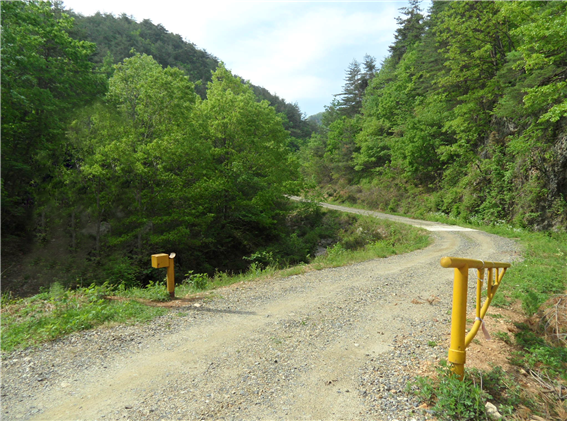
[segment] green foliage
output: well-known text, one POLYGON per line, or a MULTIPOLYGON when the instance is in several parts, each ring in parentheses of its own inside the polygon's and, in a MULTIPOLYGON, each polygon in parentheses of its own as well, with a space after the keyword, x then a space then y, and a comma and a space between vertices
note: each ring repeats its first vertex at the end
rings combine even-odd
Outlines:
POLYGON ((567 272, 563 253, 567 252, 567 239, 565 234, 556 234, 520 233, 526 250, 526 257, 524 261, 511 268, 506 275, 506 283, 501 290, 503 294, 513 299, 519 299, 522 303, 522 307, 525 313, 530 316, 536 313, 541 305, 551 296, 555 294, 560 294, 565 291, 567 279, 567 272))
POLYGON ((215 269, 245 269, 242 255, 264 249, 282 236, 284 216, 290 211, 284 194, 293 193, 301 186, 297 171, 298 166, 287 145, 288 135, 278 114, 266 101, 258 103, 251 89, 221 65, 209 85, 207 99, 202 101, 196 96, 193 85, 178 68, 162 68, 151 56, 136 54, 115 66, 105 101, 81 111, 70 127, 68 150, 73 153, 74 162, 60 168, 56 187, 57 199, 70 215, 85 211, 95 223, 94 252, 111 283, 132 286, 156 277, 147 271, 148 256, 159 251, 176 252, 184 270, 199 268, 198 272, 211 272, 215 269))
POLYGON ((364 93, 370 82, 374 77, 376 69, 375 59, 367 54, 364 58, 363 70, 357 60, 353 60, 349 66, 345 80, 342 93, 334 96, 342 98, 338 103, 337 112, 343 117, 353 118, 355 115, 359 114, 362 108, 362 104, 364 93))
POLYGON ((434 403, 433 410, 436 417, 441 420, 487 420, 484 404, 492 397, 471 381, 469 375, 461 381, 446 368, 438 370, 437 380, 427 377, 418 377, 414 383, 408 385, 408 390, 425 402, 434 403))
POLYGON ((504 342, 509 345, 513 342, 512 341, 509 334, 507 332, 499 331, 495 333, 495 335, 496 337, 504 342))
MULTIPOLYGON (((97 13, 91 16, 83 16, 68 12, 75 18, 76 26, 72 32, 75 38, 95 43, 97 48, 91 60, 110 77, 113 73, 111 65, 119 63, 131 56, 131 50, 150 56, 164 68, 179 68, 195 85, 195 92, 205 100, 207 85, 212 80, 212 73, 220 64, 219 59, 205 51, 198 48, 191 42, 184 40, 182 36, 170 32, 160 24, 154 24, 148 19, 138 22, 125 14, 119 16, 97 13)), ((297 104, 291 104, 261 87, 251 85, 258 101, 267 100, 284 118, 284 127, 296 141, 289 143, 297 149, 303 140, 309 137, 314 128, 304 117, 297 104)))
POLYGON ((248 266, 241 257, 267 249, 285 234, 285 219, 289 202, 282 195, 296 193, 302 184, 292 149, 298 150, 314 128, 306 121, 297 104, 291 104, 231 74, 217 59, 148 20, 138 23, 128 17, 97 14, 87 18, 62 9, 61 2, 2 2, 2 216, 3 247, 14 253, 26 242, 50 243, 50 231, 61 228, 69 238, 72 253, 87 254, 90 263, 81 268, 89 279, 133 286, 159 276, 147 266, 149 254, 165 250, 179 253, 181 271, 191 269, 211 273, 216 269, 241 270, 248 266))
MULTIPOLYGON (((387 180, 408 188, 390 196, 389 202, 380 202, 380 207, 403 212, 410 201, 404 198, 407 191, 418 190, 421 201, 430 197, 432 202, 421 202, 421 212, 438 211, 465 219, 473 218, 486 224, 504 221, 522 227, 564 229, 566 225, 566 182, 562 171, 565 167, 566 96, 567 84, 565 44, 566 7, 564 2, 435 2, 426 18, 421 15, 418 2, 411 2, 409 7, 401 9, 395 44, 364 92, 361 113, 356 117, 354 130, 345 130, 351 123, 341 115, 340 104, 336 102, 327 107, 319 130, 302 152, 302 170, 318 184, 344 186, 365 182, 375 182, 377 187, 387 180)), ((356 62, 349 73, 356 74, 356 62)))
POLYGON ((51 2, 39 1, 1 2, 2 36, 2 184, 2 227, 3 249, 8 252, 16 246, 28 237, 33 229, 32 223, 34 208, 45 205, 48 200, 44 190, 53 176, 56 167, 67 160, 61 143, 68 120, 75 109, 81 107, 103 92, 105 88, 105 82, 93 72, 89 57, 95 50, 95 44, 73 39, 69 34, 73 26, 73 19, 55 9, 51 2))
POLYGON ((189 271, 186 275, 185 279, 183 280, 183 284, 191 285, 198 290, 202 290, 206 288, 209 281, 207 274, 203 273, 193 273, 193 271, 189 271))
POLYGON ((515 335, 515 342, 521 347, 523 351, 516 352, 512 358, 512 362, 521 366, 544 371, 552 377, 560 376, 563 379, 567 379, 567 348, 563 345, 553 346, 541 337, 531 328, 526 323, 514 323, 520 329, 515 335))
POLYGON ((423 35, 425 27, 424 22, 424 17, 421 13, 421 9, 418 0, 410 0, 409 5, 411 6, 399 9, 406 18, 397 17, 396 20, 399 26, 394 35, 395 41, 393 45, 389 47, 393 61, 397 63, 401 60, 405 53, 416 43, 420 40, 423 35))
POLYGON ((133 286, 129 287, 123 284, 118 285, 113 292, 116 296, 131 298, 136 300, 141 299, 158 302, 161 301, 169 301, 171 298, 164 281, 150 281, 145 288, 141 288, 138 286, 133 286))
POLYGON ((497 367, 488 372, 484 372, 473 368, 465 371, 465 376, 462 381, 456 378, 446 366, 437 369, 437 374, 435 378, 427 377, 417 377, 415 381, 408 383, 407 391, 417 396, 420 400, 433 405, 432 409, 437 419, 442 420, 489 420, 485 407, 487 401, 493 402, 504 416, 510 415, 520 403, 528 403, 520 396, 521 388, 510 376, 503 371, 501 367, 497 367))
POLYGON ((109 300, 104 296, 112 292, 108 286, 98 286, 92 285, 87 288, 80 288, 74 291, 66 289, 60 284, 56 282, 39 294, 31 298, 15 300, 7 305, 2 304, 2 338, 1 342, 3 351, 12 351, 61 337, 70 333, 92 328, 105 323, 120 323, 143 322, 165 313, 165 309, 148 307, 131 300, 121 302, 109 300))

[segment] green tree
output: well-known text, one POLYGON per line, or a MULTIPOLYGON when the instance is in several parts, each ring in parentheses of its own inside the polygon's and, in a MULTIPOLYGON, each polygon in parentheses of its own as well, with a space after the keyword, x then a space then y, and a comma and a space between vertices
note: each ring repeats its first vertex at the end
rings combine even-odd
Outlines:
POLYGON ((221 64, 214 74, 207 92, 207 98, 201 105, 200 109, 205 123, 203 137, 211 147, 211 153, 214 166, 214 174, 209 182, 210 196, 214 219, 208 232, 216 242, 214 248, 218 256, 229 255, 230 251, 249 252, 263 240, 273 237, 273 226, 280 211, 277 205, 283 201, 283 194, 295 192, 293 181, 298 177, 297 172, 298 167, 287 146, 288 134, 283 127, 281 119, 267 101, 257 102, 251 88, 234 76, 221 64))
POLYGON ((338 110, 341 115, 352 118, 361 111, 363 98, 365 91, 376 72, 376 68, 375 59, 369 55, 365 55, 363 65, 363 69, 357 60, 353 60, 346 71, 345 82, 342 93, 335 95, 335 97, 340 97, 338 105, 338 110))
POLYGON ((144 258, 154 246, 187 248, 189 239, 198 245, 199 237, 187 239, 188 235, 199 221, 196 217, 200 210, 191 205, 199 194, 194 182, 201 180, 207 169, 207 151, 197 137, 198 132, 193 115, 197 99, 192 84, 180 69, 172 68, 164 69, 149 56, 137 54, 117 66, 110 81, 106 104, 89 110, 72 125, 70 135, 75 163, 72 169, 64 169, 67 185, 77 193, 84 193, 82 205, 91 212, 97 224, 96 251, 100 252, 99 228, 103 219, 112 222, 113 234, 109 241, 115 244, 130 246, 137 256, 144 258))
POLYGON ((352 160, 357 148, 355 141, 356 136, 360 130, 360 117, 357 116, 353 118, 342 117, 332 123, 329 127, 325 156, 325 160, 330 164, 331 176, 334 180, 342 180, 350 184, 354 178, 354 170, 352 160))
POLYGON ((409 7, 400 8, 400 10, 405 18, 401 17, 397 17, 396 19, 398 26, 394 35, 395 41, 393 45, 389 47, 391 55, 390 56, 394 63, 395 64, 399 63, 402 58, 409 48, 421 39, 425 29, 424 22, 424 17, 421 12, 420 1, 418 0, 409 0, 409 7))
POLYGON ((73 19, 53 7, 52 3, 40 1, 18 1, 14 2, 1 2, 2 38, 2 224, 3 249, 12 246, 10 242, 28 235, 31 229, 33 212, 53 175, 56 166, 64 160, 61 156, 61 145, 69 117, 79 107, 89 102, 105 89, 104 81, 93 73, 89 57, 95 50, 94 44, 73 39, 69 34, 73 26, 73 19))

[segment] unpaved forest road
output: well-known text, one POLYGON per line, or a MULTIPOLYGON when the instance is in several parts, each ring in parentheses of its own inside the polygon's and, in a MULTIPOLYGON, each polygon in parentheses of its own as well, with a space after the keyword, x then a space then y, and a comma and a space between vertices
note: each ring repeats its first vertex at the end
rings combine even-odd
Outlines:
MULTIPOLYGON (((147 325, 125 326, 87 331, 35 349, 4 356, 2 379, 2 420, 199 420, 382 420, 424 418, 427 413, 417 407, 417 401, 403 391, 406 381, 417 374, 419 362, 446 357, 450 329, 448 312, 451 304, 453 271, 439 266, 441 256, 454 256, 511 262, 520 257, 514 241, 478 231, 375 213, 381 217, 426 227, 433 233, 434 243, 425 249, 402 255, 280 279, 236 285, 214 291, 217 296, 182 305, 170 314, 147 325)), ((359 212, 353 209, 329 206, 336 209, 359 212)))

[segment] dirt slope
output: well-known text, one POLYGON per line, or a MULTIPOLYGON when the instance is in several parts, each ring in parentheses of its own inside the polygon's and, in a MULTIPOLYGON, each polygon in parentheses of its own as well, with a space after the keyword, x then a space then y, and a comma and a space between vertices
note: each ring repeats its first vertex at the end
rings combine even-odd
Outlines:
POLYGON ((403 255, 281 279, 237 285, 215 291, 211 298, 186 305, 149 325, 93 330, 45 345, 41 348, 13 354, 3 360, 2 393, 2 418, 8 420, 175 420, 220 419, 237 420, 335 420, 406 419, 423 414, 412 399, 402 393, 406 381, 416 374, 423 362, 445 357, 448 341, 453 272, 438 265, 442 256, 456 256, 498 261, 513 261, 519 257, 514 241, 473 230, 394 217, 398 221, 429 228, 434 234, 435 243, 424 249, 403 255))

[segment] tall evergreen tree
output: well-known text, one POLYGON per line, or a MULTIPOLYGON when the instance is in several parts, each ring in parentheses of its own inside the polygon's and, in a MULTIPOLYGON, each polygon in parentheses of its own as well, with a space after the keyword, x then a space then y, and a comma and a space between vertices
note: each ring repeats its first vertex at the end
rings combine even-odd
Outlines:
POLYGON ((375 58, 365 54, 362 66, 357 60, 353 60, 346 71, 345 82, 342 93, 335 95, 335 97, 340 97, 339 108, 340 115, 352 118, 362 110, 362 102, 365 91, 376 72, 375 58))
POLYGON ((389 47, 391 54, 391 56, 395 64, 399 63, 399 62, 410 46, 414 44, 421 39, 425 29, 424 22, 424 17, 421 12, 420 0, 409 0, 409 7, 400 8, 403 17, 397 17, 396 20, 399 26, 394 34, 395 40, 394 44, 389 47))

